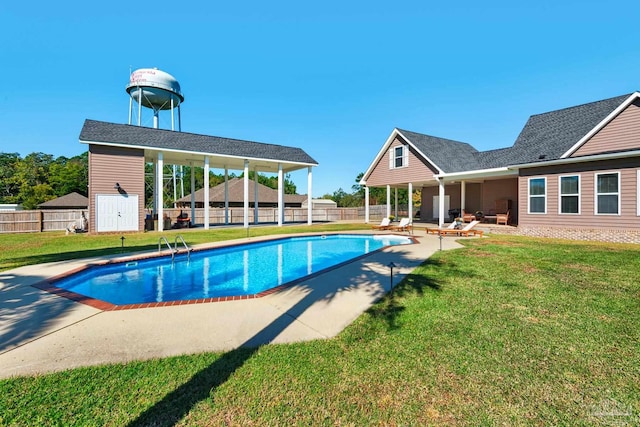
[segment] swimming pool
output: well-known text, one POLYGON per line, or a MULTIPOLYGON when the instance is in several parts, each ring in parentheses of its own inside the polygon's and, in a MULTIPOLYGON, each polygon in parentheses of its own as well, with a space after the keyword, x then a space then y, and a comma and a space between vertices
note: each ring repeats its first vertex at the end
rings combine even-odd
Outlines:
POLYGON ((330 235, 294 237, 192 252, 190 259, 185 255, 177 255, 173 261, 169 256, 92 267, 54 282, 55 287, 90 298, 117 305, 123 305, 177 301, 209 300, 216 298, 254 296, 388 246, 413 243, 409 237, 393 235, 330 235))

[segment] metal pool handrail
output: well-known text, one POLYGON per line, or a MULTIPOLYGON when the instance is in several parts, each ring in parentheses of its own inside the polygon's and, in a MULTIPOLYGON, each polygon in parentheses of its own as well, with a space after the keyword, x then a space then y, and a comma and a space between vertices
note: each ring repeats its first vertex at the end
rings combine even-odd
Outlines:
POLYGON ((174 246, 175 253, 178 253, 178 240, 180 240, 185 248, 188 256, 188 261, 190 261, 190 254, 192 250, 186 243, 182 235, 176 235, 174 242, 174 246))

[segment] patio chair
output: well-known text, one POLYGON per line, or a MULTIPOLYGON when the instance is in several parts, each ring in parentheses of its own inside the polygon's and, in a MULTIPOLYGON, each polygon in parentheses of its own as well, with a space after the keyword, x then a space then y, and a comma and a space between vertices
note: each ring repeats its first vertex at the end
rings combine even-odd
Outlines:
POLYGON ((189 228, 190 226, 190 219, 187 213, 186 213, 181 210, 176 220, 176 223, 174 228, 189 228))
POLYGON ((390 226, 390 219, 387 217, 386 217, 382 219, 380 224, 378 225, 374 225, 373 224, 372 229, 384 230, 388 230, 390 226))
POLYGON ((398 225, 394 225, 389 228, 390 230, 399 231, 412 231, 412 225, 409 218, 402 218, 399 223, 398 225))
MULTIPOLYGON (((426 234, 440 234, 438 233, 444 229, 438 228, 425 228, 426 234)), ((450 223, 450 225, 445 229, 448 230, 452 230, 455 228, 456 224, 456 222, 454 221, 450 223)))
POLYGON ((481 238, 483 235, 483 231, 474 229, 475 226, 481 222, 479 221, 475 220, 470 223, 466 225, 463 229, 443 229, 437 234, 444 236, 454 235, 459 236, 469 237, 469 235, 479 235, 481 238))
POLYGON ((510 214, 510 210, 507 210, 507 212, 503 214, 496 214, 496 224, 501 224, 508 225, 510 218, 509 219, 510 214))
POLYGON ((461 216, 462 215, 463 222, 470 222, 476 220, 476 217, 474 213, 470 213, 465 211, 466 210, 462 210, 461 216))

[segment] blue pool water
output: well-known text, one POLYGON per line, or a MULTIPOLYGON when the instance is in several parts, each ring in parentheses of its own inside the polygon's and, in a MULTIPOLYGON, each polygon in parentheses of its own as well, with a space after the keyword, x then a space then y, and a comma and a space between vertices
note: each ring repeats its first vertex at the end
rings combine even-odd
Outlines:
POLYGON ((252 295, 285 284, 387 246, 412 243, 408 237, 388 235, 330 235, 326 236, 296 237, 215 249, 193 252, 189 262, 186 254, 176 255, 173 263, 170 257, 155 258, 139 261, 94 267, 55 282, 55 286, 89 297, 117 305, 172 301, 231 296, 252 295))

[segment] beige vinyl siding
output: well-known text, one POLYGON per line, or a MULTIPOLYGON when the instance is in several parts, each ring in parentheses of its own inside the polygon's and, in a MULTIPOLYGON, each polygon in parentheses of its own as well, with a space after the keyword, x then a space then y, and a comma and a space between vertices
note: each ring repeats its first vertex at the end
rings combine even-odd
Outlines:
POLYGON ((389 151, 406 144, 400 137, 396 138, 385 152, 373 169, 367 180, 367 186, 372 187, 383 187, 387 185, 391 185, 406 184, 410 182, 419 182, 434 179, 433 177, 437 172, 435 168, 431 165, 426 164, 415 152, 410 145, 406 145, 409 149, 408 160, 408 166, 393 169, 389 167, 389 151))
POLYGON ((624 229, 640 229, 640 218, 637 213, 638 182, 637 175, 640 165, 640 158, 631 158, 612 161, 567 165, 564 170, 559 166, 522 170, 518 181, 519 191, 519 225, 523 226, 583 228, 624 229), (608 215, 599 215, 595 213, 595 185, 596 173, 615 173, 620 172, 620 186, 619 190, 620 206, 620 214, 608 215), (580 175, 580 214, 559 214, 559 176, 580 175), (547 177, 547 214, 528 214, 528 187, 529 179, 535 177, 547 177))
POLYGON ((138 195, 139 207, 139 230, 144 230, 144 192, 145 188, 144 175, 144 150, 102 146, 90 144, 89 149, 89 186, 90 190, 89 199, 90 223, 89 232, 95 232, 96 208, 95 203, 97 194, 119 194, 114 187, 116 182, 130 195, 138 195))
POLYGON ((575 157, 602 153, 607 152, 640 149, 640 101, 636 100, 624 110, 608 124, 579 148, 571 157, 575 157))

